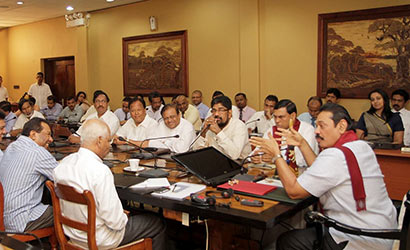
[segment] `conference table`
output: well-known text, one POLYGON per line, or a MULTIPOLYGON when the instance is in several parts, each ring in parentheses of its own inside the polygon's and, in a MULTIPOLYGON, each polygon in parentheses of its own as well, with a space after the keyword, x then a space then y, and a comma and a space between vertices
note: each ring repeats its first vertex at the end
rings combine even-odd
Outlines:
POLYGON ((402 152, 398 149, 374 149, 379 164, 384 177, 385 184, 390 198, 394 200, 402 200, 404 196, 410 188, 410 153, 402 152))
MULTIPOLYGON (((304 209, 317 202, 317 198, 313 197, 309 197, 299 201, 294 204, 259 198, 255 198, 239 194, 239 199, 247 198, 260 200, 264 202, 263 207, 253 207, 241 205, 234 197, 227 199, 217 199, 217 206, 201 206, 191 202, 188 197, 182 201, 156 197, 144 191, 117 187, 117 191, 121 200, 137 203, 136 207, 147 206, 156 208, 160 208, 161 213, 165 218, 175 220, 188 225, 194 222, 207 220, 209 231, 209 249, 226 249, 234 245, 238 247, 242 244, 248 248, 248 246, 258 247, 259 242, 249 242, 240 237, 235 237, 233 232, 248 230, 251 228, 263 231, 271 229, 280 222, 289 218, 304 209), (230 202, 230 207, 223 206, 230 202)), ((111 169, 114 175, 120 175, 135 176, 135 174, 122 170, 128 166, 127 160, 135 150, 121 150, 117 149, 112 149, 104 161, 112 166, 111 169)), ((190 175, 181 178, 177 177, 185 170, 167 157, 166 168, 161 168, 169 173, 168 179, 170 183, 182 182, 202 183, 197 177, 190 175)), ((67 154, 78 150, 78 146, 73 145, 68 147, 63 147, 49 150, 52 152, 67 154)), ((262 171, 268 176, 273 175, 275 171, 269 170, 262 170, 258 168, 251 168, 247 174, 256 175, 262 171)), ((153 165, 153 160, 142 160, 140 163, 141 166, 153 165)), ((207 191, 215 191, 215 188, 208 186, 199 194, 203 194, 207 191)))

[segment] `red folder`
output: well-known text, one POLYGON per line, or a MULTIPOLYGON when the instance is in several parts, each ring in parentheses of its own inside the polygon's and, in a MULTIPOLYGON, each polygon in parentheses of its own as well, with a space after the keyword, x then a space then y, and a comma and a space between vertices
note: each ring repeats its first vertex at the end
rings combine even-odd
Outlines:
POLYGON ((218 186, 217 187, 217 188, 226 189, 232 189, 239 192, 252 194, 259 195, 264 195, 276 189, 277 187, 269 185, 256 183, 252 182, 239 180, 239 183, 232 185, 232 186, 227 183, 222 184, 218 186))

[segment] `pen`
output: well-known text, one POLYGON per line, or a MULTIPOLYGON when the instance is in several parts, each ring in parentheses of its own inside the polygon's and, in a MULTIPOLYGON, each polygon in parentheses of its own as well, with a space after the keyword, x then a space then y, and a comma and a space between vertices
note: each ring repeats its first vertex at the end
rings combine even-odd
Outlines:
POLYGON ((175 184, 171 192, 174 192, 177 186, 176 184, 175 184))

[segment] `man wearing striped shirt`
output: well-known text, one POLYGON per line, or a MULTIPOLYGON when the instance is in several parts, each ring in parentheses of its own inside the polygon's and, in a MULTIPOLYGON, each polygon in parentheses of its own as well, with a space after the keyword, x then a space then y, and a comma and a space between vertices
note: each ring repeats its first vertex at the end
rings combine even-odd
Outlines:
POLYGON ((4 222, 6 231, 14 231, 23 232, 48 227, 53 225, 53 214, 52 207, 41 203, 45 180, 49 179, 53 180, 53 170, 59 164, 47 150, 48 144, 52 142, 50 126, 45 119, 35 117, 26 123, 23 128, 22 135, 14 142, 9 145, 5 152, 2 160, 0 164, 0 180, 4 189, 4 222))

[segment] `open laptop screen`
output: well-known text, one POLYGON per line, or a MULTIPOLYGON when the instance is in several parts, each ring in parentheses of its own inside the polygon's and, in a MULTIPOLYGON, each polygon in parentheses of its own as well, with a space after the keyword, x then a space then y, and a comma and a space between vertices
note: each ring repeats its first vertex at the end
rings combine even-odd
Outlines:
POLYGON ((201 149, 189 152, 173 155, 172 158, 177 162, 186 168, 192 173, 202 180, 208 185, 217 185, 225 182, 231 178, 241 172, 241 166, 236 162, 225 155, 219 151, 212 147, 211 147, 201 149))

